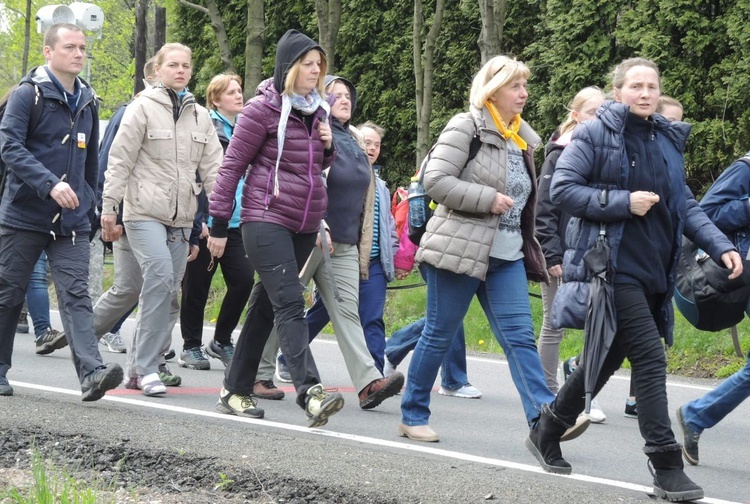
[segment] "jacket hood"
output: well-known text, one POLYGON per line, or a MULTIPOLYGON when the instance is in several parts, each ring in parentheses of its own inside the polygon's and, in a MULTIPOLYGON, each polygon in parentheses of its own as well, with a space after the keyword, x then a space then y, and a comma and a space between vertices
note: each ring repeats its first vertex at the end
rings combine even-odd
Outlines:
POLYGON ((545 146, 545 159, 552 152, 556 150, 562 150, 565 146, 557 143, 557 141, 560 137, 560 133, 559 130, 555 130, 545 146))
MULTIPOLYGON (((346 85, 349 91, 351 99, 351 110, 353 115, 356 108, 357 102, 357 91, 355 87, 352 82, 345 78, 339 76, 333 75, 326 75, 324 82, 326 89, 332 84, 336 81, 340 81, 346 85)), ((329 101, 332 105, 334 103, 329 101)))
POLYGON ((311 50, 315 49, 319 51, 324 55, 326 54, 322 47, 309 37, 294 29, 289 29, 279 40, 277 46, 273 81, 277 91, 282 94, 284 87, 284 82, 289 71, 295 62, 311 50))
MULTIPOLYGON (((670 140, 680 152, 683 152, 692 126, 687 123, 679 121, 670 122, 659 114, 654 114, 650 117, 655 129, 657 130, 670 140)), ((620 134, 624 131, 627 115, 630 111, 630 107, 612 100, 609 100, 604 102, 597 111, 597 116, 604 124, 608 128, 620 134)))
MULTIPOLYGON (((21 81, 21 83, 28 82, 37 85, 41 85, 46 84, 55 90, 58 90, 50 78, 44 66, 37 66, 29 71, 29 72, 21 81)), ((90 85, 84 80, 79 77, 75 77, 81 90, 81 98, 83 98, 89 94, 97 97, 90 85)))

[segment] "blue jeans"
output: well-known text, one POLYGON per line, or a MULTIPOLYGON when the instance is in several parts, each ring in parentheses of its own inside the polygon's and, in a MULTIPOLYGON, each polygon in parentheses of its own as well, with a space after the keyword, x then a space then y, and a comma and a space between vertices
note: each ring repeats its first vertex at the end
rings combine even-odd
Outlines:
POLYGON ((686 404, 682 408, 683 420, 695 431, 700 433, 705 429, 713 427, 745 400, 750 396, 750 353, 747 362, 743 368, 725 380, 714 389, 703 396, 686 404))
POLYGON ((455 273, 424 264, 423 271, 427 285, 427 300, 426 319, 424 331, 416 346, 408 372, 409 377, 402 400, 402 422, 410 427, 429 424, 430 408, 430 394, 438 369, 458 331, 469 308, 472 298, 476 295, 487 317, 494 335, 503 349, 507 358, 512 379, 519 393, 526 417, 529 424, 539 417, 543 403, 552 403, 555 397, 547 387, 536 346, 527 289, 526 275, 523 260, 509 262, 491 259, 485 281, 465 275, 455 273))
POLYGON ((32 271, 27 288, 26 299, 29 313, 33 322, 35 338, 37 340, 42 337, 51 326, 50 315, 50 307, 49 296, 47 288, 47 276, 46 272, 47 260, 46 252, 42 252, 32 271))
MULTIPOLYGON (((441 364, 441 386, 446 389, 456 390, 470 383, 467 374, 465 339, 463 324, 461 324, 441 364)), ((386 343, 386 354, 390 362, 395 366, 399 365, 412 350, 414 350, 423 332, 425 325, 425 317, 414 322, 393 333, 386 343)))

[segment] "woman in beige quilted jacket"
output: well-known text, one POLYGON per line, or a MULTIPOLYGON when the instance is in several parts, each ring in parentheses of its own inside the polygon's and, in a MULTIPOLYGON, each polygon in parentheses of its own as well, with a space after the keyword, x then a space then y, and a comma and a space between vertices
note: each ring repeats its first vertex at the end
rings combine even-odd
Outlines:
POLYGON ((179 311, 176 295, 184 273, 189 252, 189 239, 198 204, 196 199, 203 189, 210 194, 222 159, 223 151, 208 111, 197 103, 187 88, 192 73, 191 50, 182 44, 165 44, 155 56, 155 68, 160 84, 145 91, 128 106, 110 151, 103 192, 102 227, 103 239, 116 242, 122 229, 115 223, 119 205, 124 204, 123 220, 129 243, 141 270, 143 285, 139 301, 137 329, 132 341, 125 387, 141 389, 146 396, 166 394, 166 378, 169 385, 179 385, 179 378, 166 372, 160 373, 160 365, 171 342, 170 317, 176 317, 179 311))
POLYGON ((429 427, 431 391, 441 362, 464 318, 474 295, 478 298, 493 331, 507 357, 512 378, 521 398, 527 421, 530 425, 540 416, 542 406, 555 398, 546 384, 536 347, 526 281, 548 281, 541 247, 534 236, 536 184, 532 150, 540 144, 540 137, 520 118, 528 96, 526 86, 530 72, 527 65, 504 56, 495 56, 474 77, 470 95, 470 110, 452 118, 440 136, 425 167, 424 185, 428 194, 438 205, 428 224, 416 257, 422 268, 427 284, 426 324, 410 363, 407 386, 402 400, 402 421, 399 427, 399 434, 418 441, 438 441, 440 436, 429 427), (476 156, 469 161, 469 148, 474 136, 480 136, 481 146, 476 156))

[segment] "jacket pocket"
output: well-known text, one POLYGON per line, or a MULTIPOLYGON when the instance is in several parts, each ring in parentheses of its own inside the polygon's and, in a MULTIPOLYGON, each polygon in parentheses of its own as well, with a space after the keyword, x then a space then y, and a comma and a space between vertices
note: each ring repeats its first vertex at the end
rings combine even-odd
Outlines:
POLYGON ((172 130, 154 129, 148 129, 147 134, 148 143, 144 146, 151 159, 162 160, 174 158, 175 147, 174 146, 174 134, 172 130))
POLYGON ((201 159, 205 147, 208 142, 209 138, 205 133, 199 132, 191 132, 192 141, 190 147, 190 160, 194 163, 198 163, 201 159))
POLYGON ((170 182, 163 185, 159 185, 152 181, 145 180, 131 177, 129 184, 128 195, 131 199, 125 202, 126 208, 130 205, 130 212, 137 215, 141 218, 146 217, 150 217, 156 220, 164 221, 168 221, 172 219, 175 206, 173 186, 170 182))

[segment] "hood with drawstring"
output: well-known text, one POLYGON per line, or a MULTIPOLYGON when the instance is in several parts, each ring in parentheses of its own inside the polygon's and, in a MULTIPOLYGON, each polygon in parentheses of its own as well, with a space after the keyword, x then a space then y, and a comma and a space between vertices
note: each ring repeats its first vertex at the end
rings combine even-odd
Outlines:
POLYGON ((277 45, 276 56, 273 80, 275 88, 279 93, 283 93, 285 80, 288 73, 294 63, 311 50, 315 49, 325 56, 325 52, 322 47, 309 37, 294 29, 290 29, 280 38, 277 45))
MULTIPOLYGON (((328 90, 331 85, 337 81, 344 83, 347 87, 349 91, 351 104, 351 112, 353 116, 357 103, 357 91, 352 82, 345 78, 339 76, 333 75, 326 75, 324 81, 325 89, 328 90)), ((345 124, 348 125, 349 121, 345 124)))
POLYGON ((123 221, 144 220, 157 221, 169 226, 191 228, 197 208, 197 198, 203 188, 209 195, 214 184, 222 158, 223 150, 208 111, 197 103, 189 92, 180 100, 167 88, 158 86, 145 91, 126 108, 121 125, 111 147, 102 196, 102 214, 116 214, 121 202, 125 201, 123 221), (195 181, 197 172, 202 183, 195 181))

